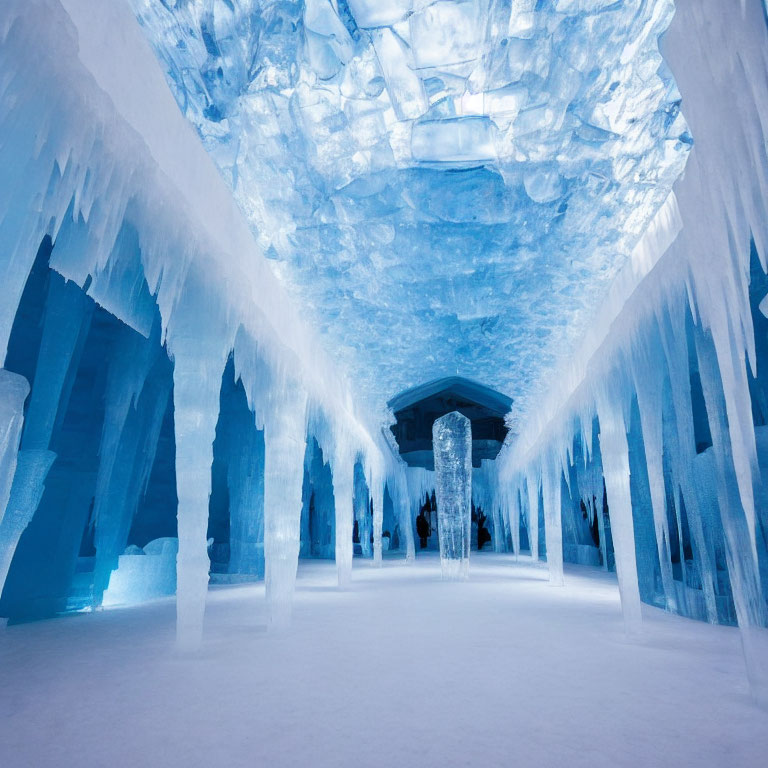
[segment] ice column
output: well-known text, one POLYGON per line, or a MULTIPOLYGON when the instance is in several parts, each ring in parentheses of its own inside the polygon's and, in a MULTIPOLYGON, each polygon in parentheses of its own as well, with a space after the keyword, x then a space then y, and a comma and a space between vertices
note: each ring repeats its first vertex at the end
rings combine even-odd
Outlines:
POLYGON ((726 558, 741 637, 747 674, 753 699, 764 708, 768 708, 768 636, 766 608, 761 592, 759 568, 754 555, 748 517, 741 502, 736 474, 736 468, 728 427, 726 406, 715 348, 711 339, 698 325, 695 330, 696 349, 712 439, 716 470, 716 484, 726 546, 726 558))
POLYGON ((531 557, 533 561, 538 561, 539 557, 539 524, 538 520, 539 516, 539 484, 538 480, 527 473, 525 479, 525 485, 528 502, 528 534, 531 557))
POLYGON ((266 595, 270 626, 276 628, 285 627, 290 621, 293 595, 299 556, 304 456, 306 449, 306 394, 296 386, 287 385, 282 392, 272 392, 264 423, 265 458, 264 467, 264 542, 266 595))
POLYGON ((511 537, 513 550, 515 555, 515 559, 518 560, 520 552, 520 518, 522 503, 522 488, 517 488, 514 493, 514 500, 510 501, 507 495, 507 507, 510 518, 511 537))
POLYGON ((598 398, 598 416, 600 424, 600 444, 604 477, 609 510, 622 608, 626 632, 631 635, 639 633, 642 621, 641 606, 638 580, 630 487, 630 477, 628 443, 624 416, 614 397, 602 396, 598 398))
POLYGON ((10 494, 11 485, 15 471, 20 438, 23 421, 23 405, 29 390, 29 385, 25 377, 0 368, 0 521, 7 505, 10 494))
POLYGON ((20 537, 29 524, 40 503, 45 488, 43 480, 36 482, 29 482, 30 478, 45 478, 56 457, 55 452, 39 449, 19 451, 17 464, 9 501, 4 515, 0 521, 0 592, 4 584, 20 537))
POLYGON ((640 417, 656 539, 662 582, 668 610, 677 612, 677 603, 673 577, 669 547, 669 534, 663 468, 662 390, 663 382, 659 375, 647 375, 651 368, 650 357, 642 357, 642 364, 633 362, 632 369, 640 417))
POLYGON ((351 456, 344 449, 337 449, 334 454, 334 461, 332 466, 333 488, 335 504, 335 530, 336 540, 335 551, 338 585, 345 588, 351 581, 351 576, 353 553, 354 489, 354 464, 351 456))
POLYGON ((452 412, 435 421, 433 427, 433 446, 435 466, 441 567, 443 579, 459 580, 468 578, 470 543, 471 517, 472 438, 470 420, 458 412, 452 412))
POLYGON ((383 518, 384 484, 384 478, 378 473, 373 473, 371 483, 371 493, 373 505, 373 551, 374 565, 378 567, 382 566, 382 540, 383 518))
POLYGON ((207 533, 214 436, 219 407, 220 376, 225 364, 214 366, 188 352, 184 354, 176 353, 174 363, 174 391, 179 549, 177 559, 177 645, 184 650, 196 650, 201 644, 210 563, 207 551, 207 533))
POLYGON ((551 585, 556 586, 563 586, 562 509, 562 471, 558 456, 549 455, 542 473, 542 493, 546 542, 546 553, 551 585))
POLYGON ((18 520, 9 504, 12 484, 17 467, 17 461, 22 461, 18 451, 23 419, 23 405, 29 390, 28 382, 24 377, 0 368, 0 592, 4 583, 16 543, 28 521, 18 520))

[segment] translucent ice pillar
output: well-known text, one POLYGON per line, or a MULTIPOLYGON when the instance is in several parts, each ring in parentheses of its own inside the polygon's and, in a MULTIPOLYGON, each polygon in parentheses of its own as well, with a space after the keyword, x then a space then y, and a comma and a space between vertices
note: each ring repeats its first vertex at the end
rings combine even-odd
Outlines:
POLYGON ((608 502, 622 609, 627 635, 638 634, 641 630, 642 620, 640 595, 638 581, 630 483, 629 452, 625 418, 615 396, 598 396, 598 415, 600 423, 600 444, 606 493, 608 502))
POLYGON ((546 554, 551 584, 555 586, 563 586, 562 507, 562 471, 560 459, 554 454, 547 457, 547 461, 542 472, 542 491, 546 544, 546 554))
POLYGON ((764 708, 768 708, 768 636, 766 606, 761 593, 759 565, 754 553, 747 515, 740 498, 735 465, 728 427, 727 411, 715 346, 710 336, 697 325, 695 332, 696 349, 712 439, 716 473, 712 483, 717 493, 725 538, 726 558, 736 613, 739 626, 746 669, 753 700, 764 708))
POLYGON ((294 386, 288 386, 283 392, 271 392, 269 411, 265 414, 264 427, 265 458, 264 463, 264 544, 266 595, 270 626, 279 628, 287 625, 290 621, 293 595, 295 584, 300 543, 303 467, 306 448, 306 395, 294 386))
POLYGON ((351 580, 353 552, 353 542, 354 508, 353 504, 354 484, 354 466, 352 458, 344 449, 337 449, 332 467, 333 487, 335 506, 336 538, 335 555, 338 583, 340 587, 347 587, 351 580))
POLYGON ((472 437, 470 419, 457 412, 452 412, 435 421, 433 427, 433 446, 435 466, 439 537, 442 578, 454 580, 468 578, 471 520, 472 437))
POLYGON ((211 489, 211 468, 213 460, 213 444, 218 413, 221 371, 225 365, 197 359, 193 354, 175 354, 174 381, 174 418, 176 445, 176 469, 178 504, 177 609, 177 645, 184 650, 197 650, 202 642, 203 623, 210 565, 207 549, 208 508, 211 489))
POLYGON ((528 534, 531 557, 533 561, 538 561, 539 557, 539 483, 538 478, 527 472, 525 479, 525 486, 528 503, 528 534))
POLYGON ((16 467, 18 449, 23 421, 23 408, 24 402, 29 392, 29 384, 24 377, 0 368, 0 519, 1 521, 10 495, 11 485, 16 467))
POLYGON ((379 473, 375 473, 372 478, 371 485, 371 491, 373 506, 373 551, 374 563, 377 567, 382 565, 382 541, 383 519, 384 489, 384 479, 379 473))

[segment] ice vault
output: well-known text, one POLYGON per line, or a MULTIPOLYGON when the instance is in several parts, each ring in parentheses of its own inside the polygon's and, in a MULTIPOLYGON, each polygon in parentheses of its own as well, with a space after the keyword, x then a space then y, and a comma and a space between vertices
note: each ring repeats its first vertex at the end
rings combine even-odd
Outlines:
POLYGON ((493 548, 546 561, 552 583, 562 583, 568 561, 617 571, 627 630, 641 632, 641 601, 699 620, 739 625, 753 694, 768 703, 768 503, 768 321, 763 313, 768 287, 767 27, 762 0, 553 0, 400 2, 132 1, 144 27, 125 3, 90 0, 5 0, 0 6, 0 492, 0 613, 18 621, 171 591, 175 582, 179 642, 190 649, 201 645, 208 582, 264 578, 272 624, 288 623, 299 556, 335 557, 339 585, 351 582, 354 557, 414 556, 414 513, 431 502, 438 480, 427 464, 409 466, 394 447, 385 396, 433 376, 477 375, 516 398, 496 462, 472 467, 472 499, 487 520, 493 548))

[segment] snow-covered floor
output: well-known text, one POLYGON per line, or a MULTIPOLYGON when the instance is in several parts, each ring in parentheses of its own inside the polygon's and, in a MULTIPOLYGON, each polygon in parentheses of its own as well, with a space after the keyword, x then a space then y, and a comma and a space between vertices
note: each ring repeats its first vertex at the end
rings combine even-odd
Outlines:
POLYGON ((469 584, 440 583, 437 557, 419 557, 414 567, 389 559, 380 571, 356 560, 352 589, 337 591, 333 563, 301 563, 293 627, 283 635, 265 632, 263 584, 210 589, 204 649, 197 657, 179 657, 173 650, 175 610, 171 601, 0 629, 0 766, 71 766, 570 766, 760 766, 768 753, 768 717, 750 703, 735 630, 679 619, 645 606, 645 636, 640 642, 625 641, 615 580, 595 569, 570 568, 564 589, 548 586, 546 568, 486 553, 473 556, 469 584))

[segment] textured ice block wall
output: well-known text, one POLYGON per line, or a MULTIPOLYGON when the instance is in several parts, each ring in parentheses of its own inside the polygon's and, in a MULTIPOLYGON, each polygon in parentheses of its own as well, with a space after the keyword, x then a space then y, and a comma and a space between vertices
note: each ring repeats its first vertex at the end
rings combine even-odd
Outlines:
POLYGON ((438 526, 442 575, 443 579, 455 580, 468 578, 470 546, 472 484, 472 440, 470 420, 458 412, 452 412, 435 421, 433 427, 433 437, 438 515, 438 526))
POLYGON ((129 0, 161 62, 180 108, 197 131, 271 258, 275 272, 302 304, 337 360, 352 373, 362 399, 383 416, 383 403, 393 394, 430 378, 457 373, 472 376, 480 364, 487 384, 515 395, 518 410, 529 400, 531 388, 582 334, 605 290, 685 165, 690 143, 677 89, 659 53, 658 42, 675 12, 672 0, 565 0, 493 2, 486 0, 296 0, 238 0, 204 3, 129 0))

